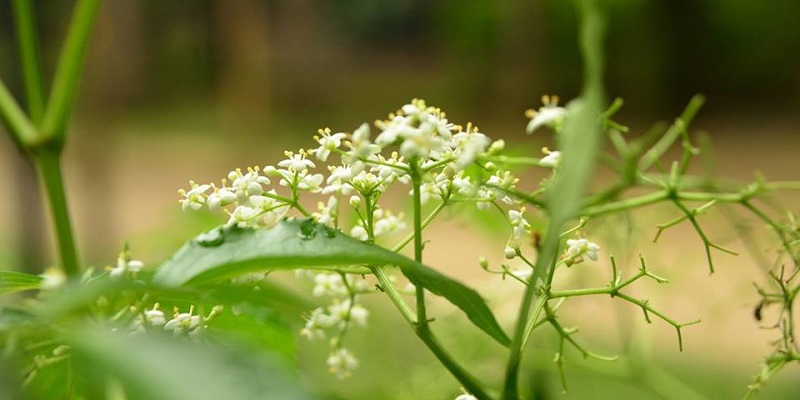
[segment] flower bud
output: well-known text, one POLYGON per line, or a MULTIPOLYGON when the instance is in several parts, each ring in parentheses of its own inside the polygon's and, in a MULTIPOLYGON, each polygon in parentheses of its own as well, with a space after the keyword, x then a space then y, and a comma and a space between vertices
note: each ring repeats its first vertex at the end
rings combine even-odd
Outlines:
POLYGON ((356 208, 360 207, 361 202, 361 198, 359 196, 355 195, 354 195, 350 197, 349 202, 350 206, 354 208, 356 208))
POLYGON ((490 146, 488 150, 488 154, 493 154, 497 153, 501 151, 505 148, 505 141, 501 139, 500 140, 494 141, 490 146))

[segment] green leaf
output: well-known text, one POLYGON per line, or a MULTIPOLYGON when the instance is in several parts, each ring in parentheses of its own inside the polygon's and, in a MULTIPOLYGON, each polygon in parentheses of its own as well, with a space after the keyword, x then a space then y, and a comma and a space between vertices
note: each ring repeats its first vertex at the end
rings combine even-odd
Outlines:
POLYGON ((464 311, 472 322, 502 345, 508 347, 510 343, 510 339, 501 328, 482 297, 474 290, 432 269, 417 263, 401 265, 402 272, 414 285, 423 287, 435 294, 444 297, 464 311))
POLYGON ((310 399, 271 359, 255 354, 232 351, 228 349, 152 333, 134 336, 116 332, 105 326, 91 326, 72 329, 67 339, 76 356, 77 367, 100 379, 95 388, 117 381, 124 389, 129 398, 141 398, 171 400, 196 399, 310 399))
POLYGON ((34 315, 25 310, 11 307, 2 307, 0 310, 0 333, 18 328, 24 325, 28 325, 33 324, 35 317, 34 315))
POLYGON ((176 286, 209 282, 250 272, 272 269, 326 268, 339 270, 349 268, 356 273, 371 273, 364 265, 391 265, 401 267, 403 272, 414 284, 419 285, 445 298, 464 311, 474 324, 502 344, 507 346, 510 341, 499 325, 482 297, 474 290, 425 266, 399 254, 377 246, 368 244, 343 234, 338 231, 317 223, 310 219, 300 220, 289 219, 268 230, 258 230, 233 227, 215 229, 199 236, 185 245, 156 271, 152 282, 166 286, 176 286))
POLYGON ((0 271, 0 295, 3 295, 20 291, 39 289, 43 280, 43 278, 39 276, 15 271, 0 271))
MULTIPOLYGON (((308 219, 302 220, 288 219, 281 222, 271 229, 256 229, 232 227, 218 228, 200 235, 186 244, 156 271, 152 282, 166 286, 206 283, 251 272, 278 269, 318 268, 340 270, 353 265, 400 265, 412 261, 398 254, 376 246, 372 246, 308 219)), ((369 273, 369 269, 361 267, 351 270, 356 273, 369 273)))

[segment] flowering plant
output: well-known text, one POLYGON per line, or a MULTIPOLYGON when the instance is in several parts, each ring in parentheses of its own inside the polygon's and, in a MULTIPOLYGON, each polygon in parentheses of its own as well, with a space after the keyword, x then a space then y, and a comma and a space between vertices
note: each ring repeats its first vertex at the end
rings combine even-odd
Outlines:
MULTIPOLYGON (((587 350, 575 328, 566 327, 559 312, 571 297, 609 296, 641 309, 647 322, 657 318, 675 329, 679 349, 683 349, 683 328, 700 320, 680 322, 628 290, 642 280, 669 282, 649 269, 641 255, 634 273, 627 276, 599 240, 586 235, 608 215, 624 213, 657 203, 672 204, 683 216, 658 226, 658 233, 685 221, 695 229, 713 273, 712 251, 734 252, 710 240, 697 217, 719 204, 737 204, 773 229, 782 249, 780 260, 789 264, 770 274, 770 288, 759 288, 758 318, 763 307, 781 305, 775 328, 781 336, 751 387, 751 394, 785 365, 800 360, 794 330, 799 231, 792 213, 782 222, 765 213, 757 201, 775 190, 800 189, 800 183, 759 181, 730 188, 691 176, 687 169, 698 154, 688 127, 704 100, 695 96, 671 127, 636 139, 613 117, 623 104, 619 98, 605 108, 600 47, 603 25, 594 1, 581 1, 586 80, 581 96, 561 107, 556 96, 544 96, 542 108, 528 112, 528 133, 553 132, 557 150, 543 149, 541 158, 509 155, 504 140, 493 140, 472 123, 456 124, 441 110, 417 98, 372 125, 365 123, 346 133, 320 128, 311 147, 287 152, 278 164, 232 170, 221 182, 195 184, 179 192, 183 211, 206 209, 227 214, 227 222, 192 239, 156 269, 148 269, 123 249, 114 268, 86 269, 77 261, 63 189, 59 160, 91 23, 100 2, 81 0, 47 105, 41 96, 30 96, 27 114, 0 84, 0 111, 7 130, 40 169, 60 245, 61 267, 40 276, 10 271, 0 272, 0 295, 35 290, 37 295, 0 308, 3 356, 16 371, 8 393, 27 393, 42 397, 255 398, 310 398, 286 372, 294 353, 275 344, 291 342, 295 334, 273 315, 284 306, 306 315, 299 335, 311 341, 328 340, 327 367, 340 380, 358 374, 359 355, 345 344, 352 327, 369 329, 370 311, 362 299, 371 294, 384 294, 420 341, 463 388, 451 390, 456 399, 519 399, 523 355, 533 336, 545 327, 553 328, 559 345, 555 360, 566 391, 565 352, 569 346, 584 357, 610 361, 617 359, 587 350), (523 290, 514 320, 496 318, 489 296, 423 262, 427 227, 446 210, 460 208, 494 217, 504 224, 508 237, 496 252, 506 260, 495 265, 484 257, 474 260, 493 280, 510 279, 523 290), (433 330, 436 320, 427 306, 431 296, 442 297, 504 351, 492 363, 505 365, 504 374, 496 388, 458 361, 433 330), (326 298, 327 304, 316 308, 283 293, 267 274, 277 270, 294 270, 299 278, 312 282, 311 298, 326 298), (565 284, 560 275, 609 259, 610 279, 605 287, 581 287, 565 284), (592 172, 601 159, 618 177, 606 187, 590 188, 592 172), (549 175, 532 190, 527 189, 518 167, 543 168, 549 175), (393 201, 410 196, 411 214, 392 210, 393 201), (679 144, 682 157, 665 166, 667 150, 679 144), (614 149, 605 154, 605 141, 614 149)), ((28 3, 18 2, 23 51, 34 45, 25 34, 31 23, 28 3)), ((24 66, 31 94, 40 89, 37 62, 24 66)))

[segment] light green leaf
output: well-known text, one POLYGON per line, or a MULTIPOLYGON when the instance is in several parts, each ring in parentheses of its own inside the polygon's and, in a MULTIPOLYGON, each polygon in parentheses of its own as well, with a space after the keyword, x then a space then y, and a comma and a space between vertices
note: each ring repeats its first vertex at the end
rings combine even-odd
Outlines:
POLYGON ((15 271, 0 271, 0 295, 3 295, 19 291, 32 290, 38 289, 41 285, 43 278, 39 276, 15 271))
POLYGON ((107 378, 97 383, 101 387, 115 381, 119 382, 129 398, 141 398, 171 400, 198 399, 310 399, 287 376, 276 364, 267 358, 204 344, 197 344, 185 339, 177 339, 164 335, 154 334, 131 336, 127 334, 112 332, 109 327, 93 326, 73 329, 67 341, 75 353, 77 366, 82 370, 107 378))
POLYGON ((475 291, 458 282, 406 257, 378 246, 367 244, 306 218, 306 220, 284 220, 270 230, 245 229, 233 227, 216 229, 199 236, 185 245, 156 271, 153 282, 165 286, 176 286, 209 282, 250 272, 272 269, 325 268, 341 270, 349 268, 355 273, 370 273, 369 269, 363 266, 388 265, 399 266, 411 282, 445 298, 464 311, 473 323, 503 345, 508 345, 509 341, 481 296, 475 291))

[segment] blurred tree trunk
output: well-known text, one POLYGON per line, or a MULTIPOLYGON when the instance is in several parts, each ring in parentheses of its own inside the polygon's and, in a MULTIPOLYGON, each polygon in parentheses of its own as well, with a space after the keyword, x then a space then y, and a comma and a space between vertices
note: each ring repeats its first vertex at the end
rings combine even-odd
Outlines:
POLYGON ((217 88, 218 107, 222 114, 222 122, 228 126, 256 125, 261 126, 268 121, 268 113, 270 102, 269 14, 264 2, 246 2, 217 0, 214 4, 215 43, 218 63, 217 88))
POLYGON ((13 243, 11 247, 17 249, 18 268, 25 272, 36 274, 42 273, 52 260, 49 255, 45 230, 46 221, 44 217, 44 207, 41 197, 41 190, 38 185, 36 173, 31 163, 16 151, 11 151, 9 155, 13 178, 11 183, 12 191, 16 196, 16 204, 12 205, 13 223, 11 235, 13 243))
POLYGON ((706 7, 693 0, 674 0, 668 1, 655 2, 656 11, 653 15, 661 15, 660 24, 663 31, 660 51, 666 54, 665 58, 670 63, 664 78, 668 83, 664 85, 670 102, 677 106, 684 103, 694 94, 698 92, 708 93, 715 80, 713 72, 709 71, 708 24, 708 19, 705 14, 706 7))

